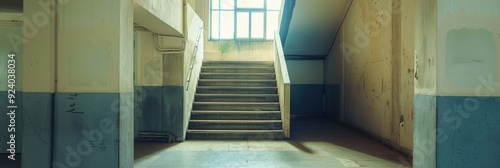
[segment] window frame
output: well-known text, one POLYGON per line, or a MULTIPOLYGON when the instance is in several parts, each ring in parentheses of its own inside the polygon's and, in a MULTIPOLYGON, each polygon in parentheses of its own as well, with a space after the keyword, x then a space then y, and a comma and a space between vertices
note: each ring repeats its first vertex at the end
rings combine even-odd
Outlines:
MULTIPOLYGON (((209 3, 209 32, 209 41, 240 41, 257 42, 274 41, 273 34, 267 35, 267 26, 268 12, 280 12, 280 9, 268 9, 268 0, 263 0, 264 4, 263 8, 238 8, 238 0, 231 0, 235 3, 233 9, 221 9, 221 0, 210 0, 209 3), (233 38, 229 39, 220 38, 221 34, 221 12, 225 12, 223 11, 233 12, 233 16, 234 21, 233 27, 234 31, 233 38), (262 22, 263 26, 263 38, 252 38, 252 13, 263 13, 263 18, 262 22), (237 18, 238 13, 248 13, 248 38, 237 38, 238 29, 237 31, 238 16, 237 18), (218 31, 219 38, 213 38, 212 35, 213 22, 212 21, 213 16, 212 15, 214 11, 219 12, 218 19, 219 28, 218 31), (218 9, 213 9, 213 1, 219 1, 219 5, 218 9), (271 38, 267 39, 269 35, 271 38)), ((282 3, 285 0, 281 0, 282 3)))

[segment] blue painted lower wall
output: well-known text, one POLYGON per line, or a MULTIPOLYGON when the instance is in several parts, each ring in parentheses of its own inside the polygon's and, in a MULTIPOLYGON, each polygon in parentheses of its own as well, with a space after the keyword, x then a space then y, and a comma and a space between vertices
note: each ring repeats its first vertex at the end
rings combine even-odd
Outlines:
POLYGON ((12 105, 8 103, 8 95, 6 91, 0 91, 0 107, 2 113, 0 119, 0 141, 2 145, 0 147, 0 153, 11 153, 6 150, 11 146, 4 143, 11 141, 10 135, 13 134, 15 137, 15 144, 14 148, 16 153, 22 153, 22 136, 23 128, 22 115, 23 105, 22 101, 23 93, 18 91, 16 93, 15 105, 17 105, 17 109, 9 109, 6 107, 12 105), (13 115, 9 114, 11 110, 15 110, 15 113, 13 115), (11 120, 16 123, 11 124, 11 120), (10 128, 10 131, 7 129, 10 128))
POLYGON ((414 126, 413 149, 413 168, 431 168, 435 167, 436 163, 436 100, 436 96, 426 95, 414 95, 414 126))
POLYGON ((54 93, 44 93, 24 92, 23 95, 23 148, 22 163, 23 167, 51 167, 52 136, 52 123, 53 115, 54 93))
POLYGON ((415 95, 415 102, 414 106, 415 116, 414 149, 414 167, 464 168, 475 167, 498 167, 500 164, 500 97, 459 97, 443 96, 415 95))
POLYGON ((340 85, 325 85, 325 112, 327 117, 331 119, 338 120, 340 120, 341 108, 341 102, 342 104, 341 98, 342 98, 340 85))
POLYGON ((54 139, 53 156, 54 164, 58 166, 79 167, 117 167, 122 159, 125 164, 129 160, 133 160, 133 150, 129 147, 133 145, 133 93, 55 93, 54 128, 54 139))
POLYGON ((437 98, 437 126, 440 133, 441 140, 437 144, 437 167, 444 168, 463 168, 480 167, 484 168, 491 167, 500 167, 500 97, 447 97, 441 96, 437 98))
POLYGON ((324 84, 291 84, 291 96, 290 113, 292 117, 313 116, 324 116, 323 106, 323 102, 324 84))
POLYGON ((183 123, 183 112, 184 90, 182 86, 135 86, 135 132, 136 138, 139 131, 155 132, 167 132, 173 134, 176 138, 177 141, 182 141, 184 132, 183 123))

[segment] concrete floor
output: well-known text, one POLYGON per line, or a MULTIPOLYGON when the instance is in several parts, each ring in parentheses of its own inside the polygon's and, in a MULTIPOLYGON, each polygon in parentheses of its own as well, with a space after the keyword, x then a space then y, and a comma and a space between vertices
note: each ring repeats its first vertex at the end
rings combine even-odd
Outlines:
POLYGON ((393 150, 350 129, 346 128, 327 119, 321 118, 305 118, 292 120, 292 140, 286 141, 189 141, 171 144, 137 142, 135 145, 135 167, 137 168, 192 167, 282 167, 286 168, 295 167, 312 167, 316 168, 325 167, 367 167, 374 168, 378 167, 382 168, 391 167, 411 167, 405 156, 393 150))
MULTIPOLYGON (((312 167, 317 168, 326 167, 330 168, 337 167, 366 167, 375 168, 398 167, 411 167, 403 155, 390 149, 383 145, 360 134, 359 133, 323 118, 305 118, 292 120, 292 139, 288 141, 189 141, 178 143, 169 144, 161 143, 151 143, 139 142, 135 143, 135 168, 158 168, 173 167, 178 168, 217 167, 255 167, 259 168, 282 167, 286 168, 295 167, 312 167)), ((16 161, 7 160, 7 154, 1 154, 0 167, 5 168, 15 168, 20 167, 20 155, 16 161)))

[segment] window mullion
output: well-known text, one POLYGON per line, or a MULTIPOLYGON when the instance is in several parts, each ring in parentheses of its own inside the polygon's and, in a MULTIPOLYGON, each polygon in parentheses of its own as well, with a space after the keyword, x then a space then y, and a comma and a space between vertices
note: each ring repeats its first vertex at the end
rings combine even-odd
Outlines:
POLYGON ((249 35, 248 39, 252 39, 252 16, 253 12, 249 12, 249 21, 248 19, 249 23, 249 27, 248 32, 249 30, 249 35))
POLYGON ((264 34, 263 38, 266 39, 267 39, 267 0, 264 0, 264 13, 263 26, 264 24, 263 29, 263 34, 264 34))
POLYGON ((209 32, 208 30, 209 34, 209 38, 212 39, 213 39, 212 36, 213 36, 212 33, 212 28, 213 30, 212 23, 213 22, 212 19, 213 21, 212 16, 212 12, 213 8, 212 5, 213 5, 212 1, 209 1, 209 23, 210 21, 209 26, 209 32))
MULTIPOLYGON (((211 30, 217 27, 216 31, 210 31, 210 38, 216 40, 232 40, 230 39, 225 39, 229 38, 230 34, 226 34, 229 32, 221 31, 223 26, 231 26, 228 24, 231 20, 226 20, 231 17, 229 12, 233 12, 233 41, 242 40, 266 40, 271 38, 274 34, 268 32, 268 28, 275 27, 275 23, 268 23, 269 17, 273 16, 271 20, 275 20, 275 11, 280 11, 275 9, 274 10, 275 4, 267 4, 272 0, 262 0, 264 4, 263 4, 262 8, 252 8, 257 6, 243 2, 247 5, 243 5, 242 8, 238 8, 238 4, 240 0, 231 0, 234 2, 228 2, 233 4, 233 10, 226 6, 222 9, 223 4, 222 4, 224 0, 210 0, 209 9, 210 7, 210 12, 209 16, 210 26, 211 30), (222 19, 226 18, 224 24, 222 24, 222 19), (241 38, 238 38, 238 33, 242 34, 241 38), (249 25, 245 25, 244 21, 248 19, 247 23, 245 23, 249 25), (221 12, 224 11, 225 15, 223 17, 221 12), (223 36, 223 32, 224 32, 225 38, 220 38, 223 36), (215 13, 218 13, 218 16, 214 16, 215 13), (238 19, 238 12, 241 16, 238 19), (244 34, 249 37, 244 38, 244 34), (260 31, 264 32, 261 36, 260 31), (273 6, 273 9, 270 9, 270 6, 273 6), (237 24, 242 21, 241 25, 237 24), (244 26, 245 27, 249 30, 245 30, 244 26), (257 29, 253 30, 254 26, 257 29), (260 28, 261 30, 257 30, 260 28), (212 18, 217 17, 214 19, 212 18)), ((225 27, 224 30, 230 29, 230 27, 225 27)))
POLYGON ((221 0, 217 0, 219 1, 218 4, 218 10, 217 8, 218 14, 218 24, 217 22, 218 26, 218 33, 217 31, 218 35, 218 39, 221 39, 221 31, 220 33, 221 27, 220 25, 221 21, 221 13, 220 6, 221 0))
POLYGON ((238 21, 237 16, 237 7, 236 9, 237 5, 237 0, 234 0, 234 5, 233 3, 234 9, 234 13, 233 11, 234 19, 234 25, 233 23, 234 31, 233 40, 236 39, 237 39, 237 31, 238 33, 237 26, 238 21))

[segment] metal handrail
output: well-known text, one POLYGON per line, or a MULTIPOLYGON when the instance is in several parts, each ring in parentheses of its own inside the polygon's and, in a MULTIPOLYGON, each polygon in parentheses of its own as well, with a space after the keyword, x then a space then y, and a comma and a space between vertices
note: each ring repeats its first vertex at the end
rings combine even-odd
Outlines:
POLYGON ((186 83, 186 91, 190 90, 189 89, 189 86, 191 82, 191 78, 193 69, 194 69, 194 65, 196 58, 197 54, 196 54, 198 50, 198 46, 201 38, 203 34, 203 26, 201 26, 199 30, 198 35, 193 52, 191 61, 188 75, 186 83))

